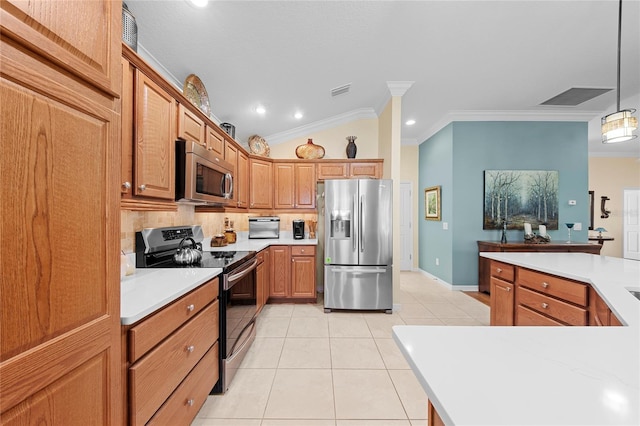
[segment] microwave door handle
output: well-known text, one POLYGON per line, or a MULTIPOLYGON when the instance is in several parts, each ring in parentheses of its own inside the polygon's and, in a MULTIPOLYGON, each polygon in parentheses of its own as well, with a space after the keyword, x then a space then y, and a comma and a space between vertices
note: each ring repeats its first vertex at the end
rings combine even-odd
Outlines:
POLYGON ((222 182, 221 183, 221 191, 224 198, 230 198, 233 188, 233 182, 232 177, 230 173, 226 173, 222 182))
POLYGON ((229 186, 229 190, 228 194, 230 198, 231 197, 233 192, 233 178, 230 172, 225 175, 228 176, 229 186))

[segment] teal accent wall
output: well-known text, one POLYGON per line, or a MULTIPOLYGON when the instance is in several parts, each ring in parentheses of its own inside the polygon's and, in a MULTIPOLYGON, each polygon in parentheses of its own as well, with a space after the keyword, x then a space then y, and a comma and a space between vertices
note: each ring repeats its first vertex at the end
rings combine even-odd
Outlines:
MULTIPOLYGON (((453 122, 420 145, 419 179, 420 191, 429 186, 442 185, 442 220, 450 225, 448 231, 442 230, 442 222, 424 221, 424 204, 422 208, 419 230, 419 267, 453 285, 477 285, 478 262, 477 257, 477 240, 499 240, 501 233, 497 230, 482 230, 484 185, 483 172, 488 169, 539 170, 559 170, 559 229, 548 231, 553 241, 567 241, 567 229, 562 224, 566 222, 582 222, 582 231, 572 231, 572 241, 587 242, 589 220, 587 122, 453 122), (568 200, 576 200, 576 206, 569 206, 568 200), (440 261, 440 266, 435 265, 436 256, 440 261)), ((511 230, 507 232, 507 241, 523 241, 523 230, 511 230)))

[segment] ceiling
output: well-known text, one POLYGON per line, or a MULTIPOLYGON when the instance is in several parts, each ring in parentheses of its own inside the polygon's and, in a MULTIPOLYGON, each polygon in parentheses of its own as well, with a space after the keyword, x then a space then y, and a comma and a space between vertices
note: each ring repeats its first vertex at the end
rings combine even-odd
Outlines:
MULTIPOLYGON (((249 135, 258 134, 274 144, 355 119, 377 116, 390 98, 389 82, 414 82, 402 97, 402 144, 419 144, 453 120, 548 120, 589 121, 589 155, 640 156, 640 138, 620 144, 604 145, 600 142, 599 117, 616 110, 616 64, 618 1, 609 0, 591 1, 483 1, 233 1, 211 0, 203 10, 184 0, 126 0, 138 26, 138 53, 165 69, 160 71, 181 88, 186 76, 196 73, 207 89, 215 121, 234 123, 237 140, 245 144, 249 135), (551 106, 539 104, 573 87, 614 89, 576 106, 551 106), (350 83, 350 92, 332 98, 330 90, 350 83), (256 112, 258 104, 267 108, 263 116, 256 112), (300 120, 293 117, 296 110, 305 114, 300 120), (403 124, 410 119, 417 121, 412 127, 403 124)), ((627 0, 623 3, 621 91, 621 108, 640 108, 640 0, 627 0)))

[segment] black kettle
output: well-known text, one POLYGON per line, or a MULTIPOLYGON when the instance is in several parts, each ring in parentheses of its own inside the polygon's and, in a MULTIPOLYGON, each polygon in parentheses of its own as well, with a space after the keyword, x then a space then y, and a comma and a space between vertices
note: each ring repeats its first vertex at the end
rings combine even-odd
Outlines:
POLYGON ((195 241, 191 237, 187 237, 182 239, 176 252, 174 255, 174 263, 181 265, 190 265, 198 263, 202 260, 202 252, 198 249, 195 241), (183 246, 187 240, 191 242, 192 247, 183 247, 183 246))

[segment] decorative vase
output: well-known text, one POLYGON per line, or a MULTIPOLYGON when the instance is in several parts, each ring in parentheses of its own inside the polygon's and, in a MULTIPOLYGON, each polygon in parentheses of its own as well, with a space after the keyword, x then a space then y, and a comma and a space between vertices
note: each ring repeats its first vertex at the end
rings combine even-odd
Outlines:
POLYGON ((356 158, 357 148, 355 141, 357 138, 356 136, 348 136, 346 138, 348 142, 346 149, 347 158, 356 158))
POLYGON ((303 159, 319 159, 323 158, 325 154, 325 150, 322 146, 314 144, 311 138, 309 138, 306 144, 300 145, 296 148, 295 152, 297 157, 303 159))

